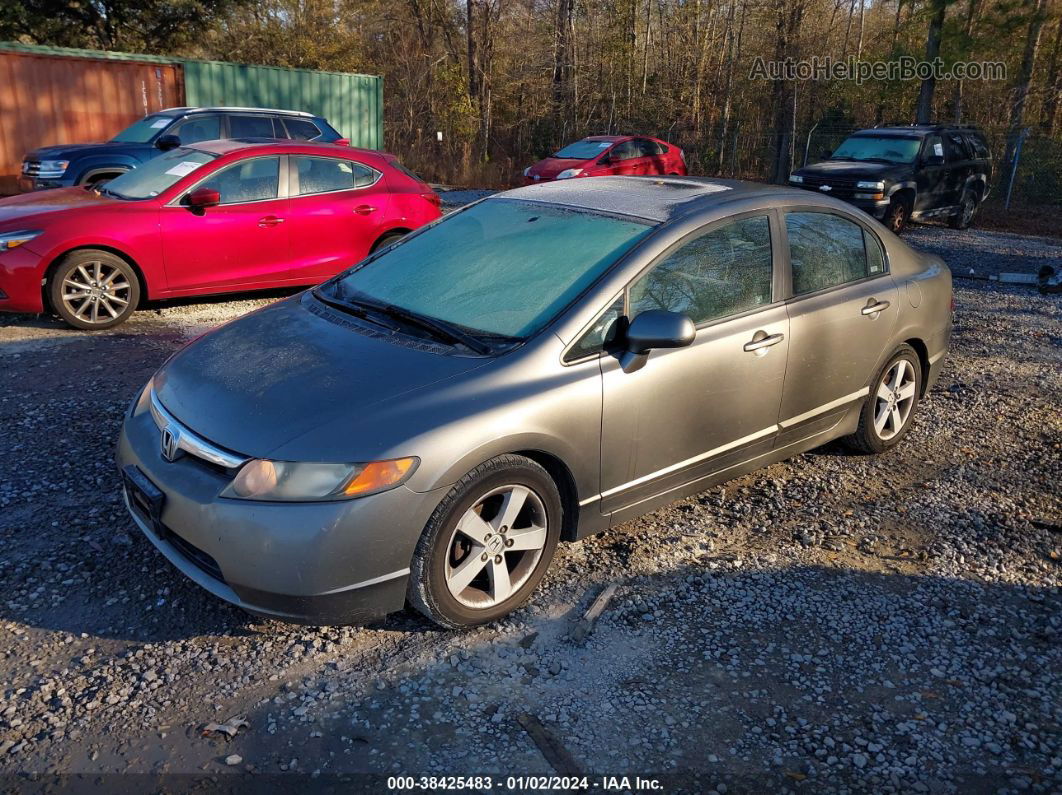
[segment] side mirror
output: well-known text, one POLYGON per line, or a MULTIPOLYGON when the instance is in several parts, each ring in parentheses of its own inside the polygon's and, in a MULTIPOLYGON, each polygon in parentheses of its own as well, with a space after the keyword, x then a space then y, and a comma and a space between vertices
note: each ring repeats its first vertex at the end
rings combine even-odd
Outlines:
POLYGON ((186 196, 186 203, 190 208, 202 210, 210 207, 217 206, 220 202, 220 192, 214 189, 203 187, 195 190, 186 196))
POLYGON ((181 145, 180 139, 177 135, 167 134, 159 137, 155 143, 155 147, 162 151, 168 151, 178 147, 181 145))
POLYGON ((928 166, 940 166, 944 164, 944 157, 940 155, 930 155, 925 158, 924 164, 928 166))
POLYGON ((635 372, 643 367, 650 351, 654 349, 679 348, 691 345, 696 337, 696 328, 692 320, 685 314, 661 310, 649 310, 638 315, 630 324, 625 335, 625 351, 621 354, 620 365, 626 373, 635 372))
POLYGON ((829 159, 832 155, 832 151, 827 149, 820 150, 820 155, 821 159, 829 159))

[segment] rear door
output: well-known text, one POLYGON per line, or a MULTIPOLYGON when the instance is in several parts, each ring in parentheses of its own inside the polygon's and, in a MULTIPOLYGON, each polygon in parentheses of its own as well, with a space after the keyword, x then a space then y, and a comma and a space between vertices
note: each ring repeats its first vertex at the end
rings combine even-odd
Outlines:
POLYGON ((295 282, 307 279, 290 263, 287 186, 285 156, 246 157, 221 168, 195 185, 180 198, 161 208, 160 217, 164 257, 169 291, 179 294, 200 293, 295 282), (184 201, 191 190, 204 187, 219 190, 221 205, 194 211, 184 201))
POLYGON ((320 280, 327 278, 364 258, 381 234, 389 216, 391 197, 381 172, 363 163, 340 157, 292 155, 290 159, 290 226, 293 264, 297 265, 299 272, 320 280))
POLYGON ((618 143, 609 153, 611 174, 626 175, 635 175, 643 173, 642 169, 644 165, 642 152, 635 139, 618 143))
POLYGON ((635 139, 642 156, 640 173, 650 175, 660 175, 668 173, 667 166, 667 160, 663 146, 653 140, 645 139, 635 139))
POLYGON ((830 428, 857 401, 863 400, 889 343, 898 317, 898 291, 888 271, 881 244, 874 233, 847 215, 812 208, 787 210, 784 214, 787 252, 789 257, 792 296, 787 302, 791 336, 789 355, 779 417, 780 430, 778 447, 830 428))

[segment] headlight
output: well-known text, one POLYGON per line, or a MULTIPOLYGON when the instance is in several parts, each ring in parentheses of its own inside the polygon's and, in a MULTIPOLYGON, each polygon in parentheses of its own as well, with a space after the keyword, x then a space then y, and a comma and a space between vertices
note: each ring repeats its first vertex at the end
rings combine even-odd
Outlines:
POLYGON ((357 464, 309 463, 276 461, 253 459, 242 466, 234 480, 222 493, 222 497, 271 501, 312 501, 349 499, 377 493, 399 486, 411 477, 420 461, 417 457, 357 464))
POLYGON ((884 191, 884 182, 880 181, 858 181, 856 187, 859 189, 868 189, 878 191, 884 191))
POLYGON ((42 234, 44 230, 20 230, 15 232, 0 233, 0 252, 6 251, 20 246, 42 234))
POLYGON ((790 182, 799 184, 804 182, 804 178, 799 175, 792 174, 788 177, 790 182))
POLYGON ((65 172, 69 165, 69 161, 63 160, 44 160, 39 163, 38 177, 47 179, 61 177, 65 172))
POLYGON ((581 174, 583 170, 576 168, 571 169, 567 169, 557 174, 556 179, 563 179, 572 178, 577 176, 581 174))
POLYGON ((531 167, 526 167, 523 172, 523 176, 527 177, 531 176, 531 167))

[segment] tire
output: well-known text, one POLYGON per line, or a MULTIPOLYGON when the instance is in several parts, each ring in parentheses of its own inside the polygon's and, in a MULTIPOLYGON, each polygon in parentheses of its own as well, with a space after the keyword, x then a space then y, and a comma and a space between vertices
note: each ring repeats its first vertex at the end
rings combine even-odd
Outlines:
POLYGON ((423 532, 413 556, 407 596, 409 603, 441 628, 463 629, 495 621, 523 604, 541 581, 551 561, 559 539, 563 512, 560 495, 554 481, 540 465, 522 456, 504 455, 481 464, 458 481, 438 505, 423 532), (522 495, 517 512, 506 517, 506 508, 522 495), (502 552, 518 543, 526 548, 502 552), (510 589, 495 594, 495 587, 503 588, 507 582, 510 589), (499 580, 496 573, 503 568, 506 576, 499 580), (512 522, 512 526, 501 524, 503 517, 512 522))
POLYGON ((139 301, 141 288, 136 273, 130 264, 118 256, 102 250, 84 249, 65 255, 48 282, 48 294, 52 308, 63 321, 75 328, 85 330, 100 330, 113 327, 125 321, 133 313, 139 301))
POLYGON ((404 237, 406 233, 402 232, 391 232, 384 235, 374 243, 369 253, 374 253, 380 249, 385 247, 404 237))
POLYGON ((909 200, 897 197, 890 202, 883 219, 883 223, 889 230, 898 235, 902 233, 906 228, 911 212, 911 205, 909 200))
POLYGON ((960 230, 969 228, 972 224, 978 208, 978 203, 975 196, 969 190, 964 190, 960 203, 960 208, 958 212, 949 219, 948 224, 951 228, 960 230))
POLYGON ((856 432, 843 440, 850 448, 863 453, 881 453, 896 445, 909 432, 920 399, 923 376, 921 362, 916 352, 906 343, 897 349, 872 382, 870 393, 864 403, 856 432), (899 373, 899 384, 903 397, 889 404, 890 382, 895 382, 895 373, 899 373), (893 404, 893 411, 887 408, 893 404))

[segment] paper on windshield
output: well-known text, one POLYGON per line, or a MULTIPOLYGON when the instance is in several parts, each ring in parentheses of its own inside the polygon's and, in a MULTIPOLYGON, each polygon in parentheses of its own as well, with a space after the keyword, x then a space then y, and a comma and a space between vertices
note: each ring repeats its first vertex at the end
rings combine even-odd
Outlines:
POLYGON ((161 128, 166 126, 170 123, 170 119, 166 118, 162 118, 154 121, 151 125, 152 128, 161 128))
POLYGON ((202 164, 192 161, 183 161, 164 172, 167 174, 182 177, 190 173, 200 166, 202 164))

